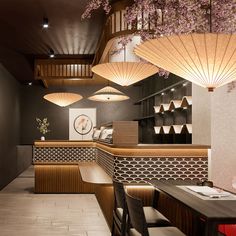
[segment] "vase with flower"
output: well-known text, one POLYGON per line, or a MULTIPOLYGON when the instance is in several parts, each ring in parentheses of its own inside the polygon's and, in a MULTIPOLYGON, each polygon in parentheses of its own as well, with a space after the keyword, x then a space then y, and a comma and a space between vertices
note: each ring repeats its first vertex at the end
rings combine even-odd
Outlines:
POLYGON ((50 124, 51 123, 49 123, 47 118, 43 118, 42 121, 40 118, 36 118, 36 120, 38 124, 37 128, 39 131, 39 132, 43 134, 43 136, 41 136, 41 140, 43 141, 45 140, 45 136, 44 135, 45 135, 49 132, 51 131, 48 129, 48 128, 50 124))

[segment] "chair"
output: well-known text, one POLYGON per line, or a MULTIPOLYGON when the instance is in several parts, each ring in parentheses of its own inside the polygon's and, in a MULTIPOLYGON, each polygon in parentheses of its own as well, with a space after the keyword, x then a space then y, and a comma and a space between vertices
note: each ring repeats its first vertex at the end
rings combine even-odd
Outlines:
POLYGON ((129 236, 187 236, 180 231, 180 230, 175 227, 171 226, 161 227, 148 227, 147 221, 146 221, 144 212, 142 202, 141 200, 133 197, 126 193, 126 199, 128 210, 128 220, 129 222, 127 231, 129 236), (130 222, 131 224, 133 228, 130 228, 130 222))
MULTIPOLYGON (((124 184, 116 181, 113 181, 114 192, 115 204, 113 212, 112 236, 114 236, 115 228, 116 228, 118 232, 121 236, 125 236, 126 234, 127 213, 127 209, 125 195, 124 184)), ((154 227, 158 226, 162 227, 171 225, 170 221, 163 215, 154 208, 152 207, 145 206, 144 208, 143 206, 144 213, 148 227, 154 227)))

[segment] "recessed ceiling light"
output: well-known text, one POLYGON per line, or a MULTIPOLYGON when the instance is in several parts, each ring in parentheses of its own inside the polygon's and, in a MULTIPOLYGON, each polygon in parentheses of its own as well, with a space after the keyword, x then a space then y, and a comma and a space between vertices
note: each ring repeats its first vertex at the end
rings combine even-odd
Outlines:
POLYGON ((49 26, 48 18, 45 18, 44 16, 43 21, 42 27, 45 29, 47 29, 49 26))
POLYGON ((49 56, 50 58, 54 58, 55 56, 54 52, 51 48, 49 51, 49 56))
POLYGON ((172 92, 176 90, 174 89, 173 87, 171 90, 172 92))
POLYGON ((31 86, 32 86, 32 82, 29 82, 28 85, 31 86))
POLYGON ((164 93, 163 91, 161 94, 162 96, 166 94, 164 93))

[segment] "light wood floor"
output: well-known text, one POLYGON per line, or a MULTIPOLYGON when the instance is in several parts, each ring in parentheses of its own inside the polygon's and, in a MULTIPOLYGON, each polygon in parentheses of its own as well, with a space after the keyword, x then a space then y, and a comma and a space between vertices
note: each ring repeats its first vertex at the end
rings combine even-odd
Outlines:
POLYGON ((33 188, 34 184, 33 167, 31 167, 23 173, 0 192, 0 236, 69 236, 110 236, 109 230, 98 204, 96 198, 93 194, 33 194, 33 188))

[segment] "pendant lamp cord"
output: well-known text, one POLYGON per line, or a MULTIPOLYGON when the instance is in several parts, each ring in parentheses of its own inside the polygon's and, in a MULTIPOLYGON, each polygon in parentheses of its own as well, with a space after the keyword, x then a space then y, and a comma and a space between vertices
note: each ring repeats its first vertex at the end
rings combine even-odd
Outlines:
POLYGON ((214 0, 209 0, 209 28, 211 34, 212 32, 212 1, 214 0))

